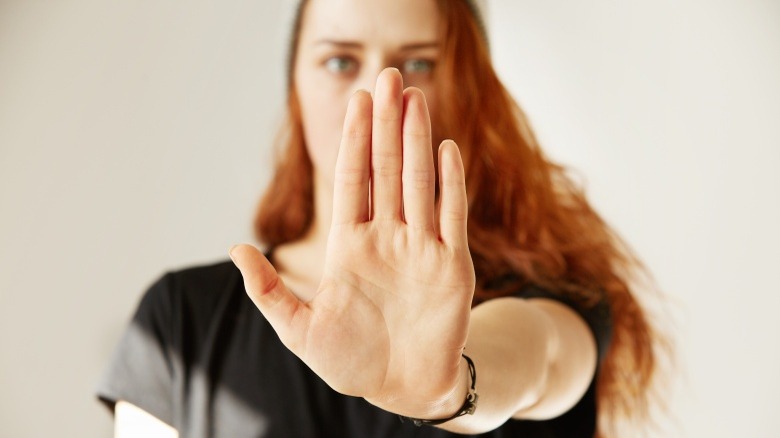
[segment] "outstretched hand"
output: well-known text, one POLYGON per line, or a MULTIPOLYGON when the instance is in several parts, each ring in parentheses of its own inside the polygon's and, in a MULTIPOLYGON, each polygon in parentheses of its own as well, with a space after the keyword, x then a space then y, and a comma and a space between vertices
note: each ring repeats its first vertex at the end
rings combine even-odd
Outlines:
POLYGON ((445 141, 439 147, 440 200, 435 206, 435 178, 430 121, 424 94, 417 88, 404 89, 400 72, 387 68, 378 78, 374 98, 366 91, 357 91, 349 102, 337 161, 334 184, 333 215, 321 282, 313 299, 304 303, 288 290, 267 259, 251 245, 234 246, 230 255, 242 273, 247 293, 278 334, 282 342, 337 392, 361 397, 389 411, 420 418, 443 414, 447 405, 453 413, 465 399, 468 378, 461 355, 466 342, 475 277, 468 246, 466 227, 468 212, 463 165, 455 142, 445 141))

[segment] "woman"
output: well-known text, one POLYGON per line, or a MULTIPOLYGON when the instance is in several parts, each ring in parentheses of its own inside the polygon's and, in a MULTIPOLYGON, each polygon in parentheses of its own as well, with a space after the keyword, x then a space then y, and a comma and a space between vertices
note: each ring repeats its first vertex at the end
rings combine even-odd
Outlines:
POLYGON ((612 418, 644 414, 655 365, 653 347, 656 337, 627 283, 634 261, 560 168, 543 157, 527 121, 492 71, 479 11, 467 0, 310 0, 301 2, 292 41, 288 93, 289 127, 276 173, 260 205, 256 222, 257 235, 268 247, 264 254, 248 244, 230 249, 232 261, 166 274, 148 290, 99 390, 99 397, 115 408, 117 433, 132 435, 136 426, 171 436, 449 436, 451 432, 492 436, 591 436, 608 433, 612 418))

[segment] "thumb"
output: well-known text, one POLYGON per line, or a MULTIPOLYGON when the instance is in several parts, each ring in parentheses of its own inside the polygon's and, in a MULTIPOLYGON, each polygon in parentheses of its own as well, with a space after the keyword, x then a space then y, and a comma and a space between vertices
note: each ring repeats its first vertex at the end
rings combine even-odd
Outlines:
POLYGON ((262 253, 252 245, 246 244, 240 244, 232 247, 229 252, 231 258, 243 276, 246 292, 256 306, 269 322, 285 345, 295 353, 298 348, 309 323, 311 310, 305 303, 301 301, 286 287, 274 268, 262 253))

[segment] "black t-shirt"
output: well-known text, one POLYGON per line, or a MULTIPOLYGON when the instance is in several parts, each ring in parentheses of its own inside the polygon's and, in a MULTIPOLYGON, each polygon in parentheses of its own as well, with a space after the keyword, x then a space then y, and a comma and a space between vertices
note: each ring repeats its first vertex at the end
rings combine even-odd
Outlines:
MULTIPOLYGON (((283 345, 270 325, 246 295, 240 272, 230 260, 166 273, 146 291, 129 326, 124 333, 97 388, 97 396, 111 409, 118 400, 128 401, 177 429, 181 437, 356 437, 428 437, 432 438, 462 436, 429 426, 418 427, 372 405, 361 398, 342 395, 333 390, 283 345)), ((596 423, 595 378, 585 395, 570 411, 554 419, 543 421, 510 420, 484 437, 593 437, 596 423)), ((611 337, 610 315, 605 302, 587 310, 564 298, 534 287, 527 287, 514 295, 520 297, 545 297, 562 301, 581 314, 595 335, 601 362, 611 337)))

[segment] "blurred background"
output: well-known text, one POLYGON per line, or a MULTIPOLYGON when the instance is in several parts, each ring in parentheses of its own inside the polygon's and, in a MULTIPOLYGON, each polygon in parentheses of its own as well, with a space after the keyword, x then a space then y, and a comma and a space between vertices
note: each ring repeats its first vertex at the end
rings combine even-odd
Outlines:
MULTIPOLYGON (((112 416, 94 399, 93 388, 143 291, 165 271, 225 259, 232 243, 252 240, 250 226, 255 205, 269 176, 272 138, 281 121, 290 1, 142 0, 121 3, 91 0, 0 0, 0 437, 110 436, 112 416)), ((594 205, 641 255, 670 299, 671 311, 667 326, 678 342, 678 377, 665 396, 671 412, 652 437, 773 437, 780 426, 775 410, 780 404, 780 285, 780 2, 772 0, 550 1, 490 0, 487 13, 494 61, 498 72, 527 114, 551 157, 577 170, 594 205)))

